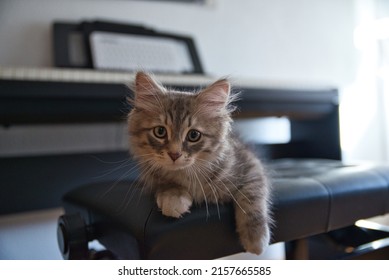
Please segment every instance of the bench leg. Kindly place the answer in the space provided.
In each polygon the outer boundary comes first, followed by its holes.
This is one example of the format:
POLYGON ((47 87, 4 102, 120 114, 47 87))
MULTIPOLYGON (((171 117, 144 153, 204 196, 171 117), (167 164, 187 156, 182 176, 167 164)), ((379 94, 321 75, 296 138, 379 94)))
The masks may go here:
POLYGON ((286 259, 291 260, 305 260, 309 259, 309 248, 308 239, 301 239, 297 240, 291 241, 285 244, 285 248, 286 252, 285 253, 286 259))

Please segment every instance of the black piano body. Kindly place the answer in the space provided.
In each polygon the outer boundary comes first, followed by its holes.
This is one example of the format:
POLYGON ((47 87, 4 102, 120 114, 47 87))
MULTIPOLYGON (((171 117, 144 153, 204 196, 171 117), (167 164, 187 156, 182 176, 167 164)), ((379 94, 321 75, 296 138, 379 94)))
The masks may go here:
MULTIPOLYGON (((134 78, 134 73, 100 72, 89 70, 10 68, 0 68, 0 123, 5 129, 20 125, 43 125, 48 124, 61 125, 65 124, 125 122, 129 106, 126 99, 132 93, 128 86, 134 78)), ((268 144, 260 147, 262 156, 269 159, 284 158, 319 158, 341 160, 339 129, 338 96, 337 90, 333 88, 306 89, 295 86, 296 88, 264 86, 254 82, 239 82, 234 89, 243 93, 237 103, 239 109, 235 118, 286 117, 290 120, 290 142, 281 144, 268 144)), ((91 155, 73 154, 53 154, 42 156, 30 156, 4 157, 0 158, 3 185, 2 192, 8 195, 1 195, 0 214, 59 206, 63 194, 74 187, 89 182, 98 174, 106 174, 106 166, 101 161, 114 162, 128 158, 128 151, 121 149, 109 152, 98 151, 95 156, 101 160, 100 162, 91 155), (36 169, 45 170, 53 176, 38 175, 43 173, 36 169), (26 198, 19 197, 19 190, 27 193, 26 198), (26 170, 22 177, 18 175, 19 169, 26 170), (35 188, 26 188, 26 182, 30 182, 35 188), (68 174, 74 174, 69 179, 68 174)), ((157 77, 167 86, 187 90, 192 90, 210 84, 214 79, 200 75, 183 75, 181 76, 163 76, 157 77)), ((116 171, 103 178, 109 180, 120 177, 116 171)))

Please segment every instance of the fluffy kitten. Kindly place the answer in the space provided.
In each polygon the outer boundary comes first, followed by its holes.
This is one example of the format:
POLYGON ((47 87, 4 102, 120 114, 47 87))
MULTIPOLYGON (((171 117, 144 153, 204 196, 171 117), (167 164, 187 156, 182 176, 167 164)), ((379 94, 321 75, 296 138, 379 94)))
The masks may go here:
POLYGON ((267 247, 270 238, 269 225, 270 220, 269 209, 269 199, 270 188, 261 163, 231 132, 231 113, 234 108, 230 103, 234 99, 230 92, 230 83, 225 79, 219 80, 197 93, 177 91, 166 89, 146 73, 140 72, 135 77, 133 107, 128 117, 130 151, 139 164, 141 171, 141 180, 154 189, 157 204, 163 215, 179 218, 190 211, 191 203, 221 203, 233 201, 235 208, 236 227, 242 244, 246 251, 259 254, 267 247))

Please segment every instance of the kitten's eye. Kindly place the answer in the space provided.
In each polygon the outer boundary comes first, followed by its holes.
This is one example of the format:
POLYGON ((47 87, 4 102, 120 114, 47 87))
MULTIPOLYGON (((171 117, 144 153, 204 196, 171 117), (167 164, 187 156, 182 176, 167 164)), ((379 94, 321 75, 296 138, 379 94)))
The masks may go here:
POLYGON ((159 126, 157 127, 155 127, 153 131, 154 135, 158 138, 165 138, 167 134, 167 131, 165 127, 159 126))
POLYGON ((195 130, 190 130, 187 135, 187 140, 191 142, 195 142, 199 141, 201 137, 201 133, 199 131, 195 130))

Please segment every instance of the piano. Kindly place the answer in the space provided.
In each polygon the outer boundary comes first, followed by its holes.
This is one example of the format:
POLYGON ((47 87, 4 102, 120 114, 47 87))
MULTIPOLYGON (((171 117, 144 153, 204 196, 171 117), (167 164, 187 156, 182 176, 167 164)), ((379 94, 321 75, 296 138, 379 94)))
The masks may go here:
MULTIPOLYGON (((0 123, 4 125, 35 123, 53 123, 119 121, 123 119, 123 110, 127 111, 126 97, 132 93, 126 85, 130 85, 134 78, 134 73, 97 71, 91 70, 79 70, 55 68, 36 68, 0 67, 0 123)), ((239 113, 236 117, 280 116, 303 117, 307 115, 316 115, 325 114, 332 110, 338 103, 338 93, 336 88, 316 85, 289 83, 264 82, 252 80, 233 80, 234 90, 242 92, 242 98, 238 101, 239 113)), ((167 86, 185 90, 191 90, 208 85, 217 79, 216 77, 189 74, 187 75, 157 75, 157 79, 167 86)))
MULTIPOLYGON (((389 246, 367 247, 375 240, 389 237, 388 233, 354 226, 356 220, 388 213, 389 166, 346 166, 341 161, 339 130, 338 93, 336 88, 312 85, 269 83, 259 81, 233 80, 234 90, 243 92, 237 103, 239 110, 233 118, 286 117, 290 123, 290 141, 286 143, 262 144, 257 146, 260 156, 282 175, 273 179, 275 226, 273 230, 273 242, 286 242, 286 258, 302 258, 357 257, 366 252, 375 252, 389 246), (313 246, 320 238, 331 241, 336 245, 330 255, 324 255, 313 246), (361 233, 370 233, 371 238, 360 240, 361 233), (348 248, 346 252, 339 252, 339 248, 348 248)), ((182 229, 191 231, 191 235, 183 234, 161 215, 150 198, 145 196, 146 203, 142 204, 141 211, 148 214, 146 224, 133 218, 134 211, 139 212, 138 206, 130 205, 123 214, 123 221, 108 228, 106 222, 114 221, 109 205, 123 198, 128 186, 127 181, 137 179, 133 175, 127 176, 122 164, 128 160, 128 152, 124 150, 61 154, 0 156, 0 215, 24 211, 60 207, 64 207, 67 214, 83 213, 81 222, 86 222, 88 227, 95 226, 101 241, 110 246, 116 257, 131 258, 134 254, 143 258, 213 258, 222 256, 208 249, 220 241, 221 235, 226 243, 221 243, 223 255, 241 251, 233 229, 227 234, 224 228, 234 224, 229 214, 232 205, 223 205, 222 218, 204 222, 204 209, 197 207, 191 212, 198 218, 194 224, 191 219, 183 219, 178 222, 188 223, 182 229), (133 244, 134 248, 127 250, 113 246, 116 239, 106 238, 105 230, 132 228, 134 224, 140 230, 119 232, 130 239, 128 243, 124 238, 120 244, 133 244), (96 188, 109 189, 115 185, 115 199, 93 200, 96 188), (207 229, 211 224, 223 231, 222 235, 215 234, 212 239, 207 229), (137 252, 137 242, 144 242, 149 250, 137 252), (190 250, 181 250, 189 243, 198 249, 196 255, 190 250), (171 244, 175 244, 179 251, 173 252, 171 244), (174 236, 179 234, 180 244, 174 236), (185 252, 191 255, 176 255, 185 252), (99 229, 99 223, 105 225, 99 229), (207 238, 202 238, 205 232, 207 238), (201 240, 209 241, 203 244, 201 240)), ((0 67, 0 123, 5 131, 19 125, 57 125, 73 123, 124 123, 129 108, 125 99, 133 93, 126 85, 133 81, 135 73, 105 72, 82 70, 0 67)), ((74 240, 66 240, 72 228, 67 226, 70 217, 64 216, 59 219, 59 244, 64 258, 89 258, 88 239, 76 240, 81 245, 81 250, 68 250, 74 240)), ((156 75, 165 86, 188 90, 201 88, 214 81, 214 77, 199 75, 156 75)))
MULTIPOLYGON (((0 67, 0 123, 4 129, 22 125, 32 126, 39 125, 85 124, 94 123, 124 123, 129 107, 125 99, 132 94, 127 85, 132 83, 135 73, 119 72, 107 72, 83 69, 49 68, 0 67)), ((310 84, 280 83, 240 79, 232 77, 233 91, 241 92, 241 97, 237 102, 238 110, 234 118, 285 117, 290 120, 291 138, 290 143, 261 145, 261 156, 271 159, 288 157, 299 158, 312 158, 341 159, 339 136, 338 93, 336 88, 310 84)), ((97 160, 113 162, 129 157, 126 150, 117 151, 97 151, 86 156, 79 152, 71 154, 58 154, 9 157, 0 156, 1 181, 4 186, 0 192, 0 214, 59 206, 62 193, 95 177, 96 173, 105 174, 107 166, 97 160), (25 185, 29 183, 34 185, 33 191, 25 185), (19 191, 27 193, 23 198, 19 196, 19 191), (23 178, 19 175, 19 170, 24 170, 23 178)), ((165 86, 186 90, 198 89, 211 83, 218 78, 204 75, 156 75, 165 86)), ((113 172, 102 179, 119 178, 122 174, 113 172)))

